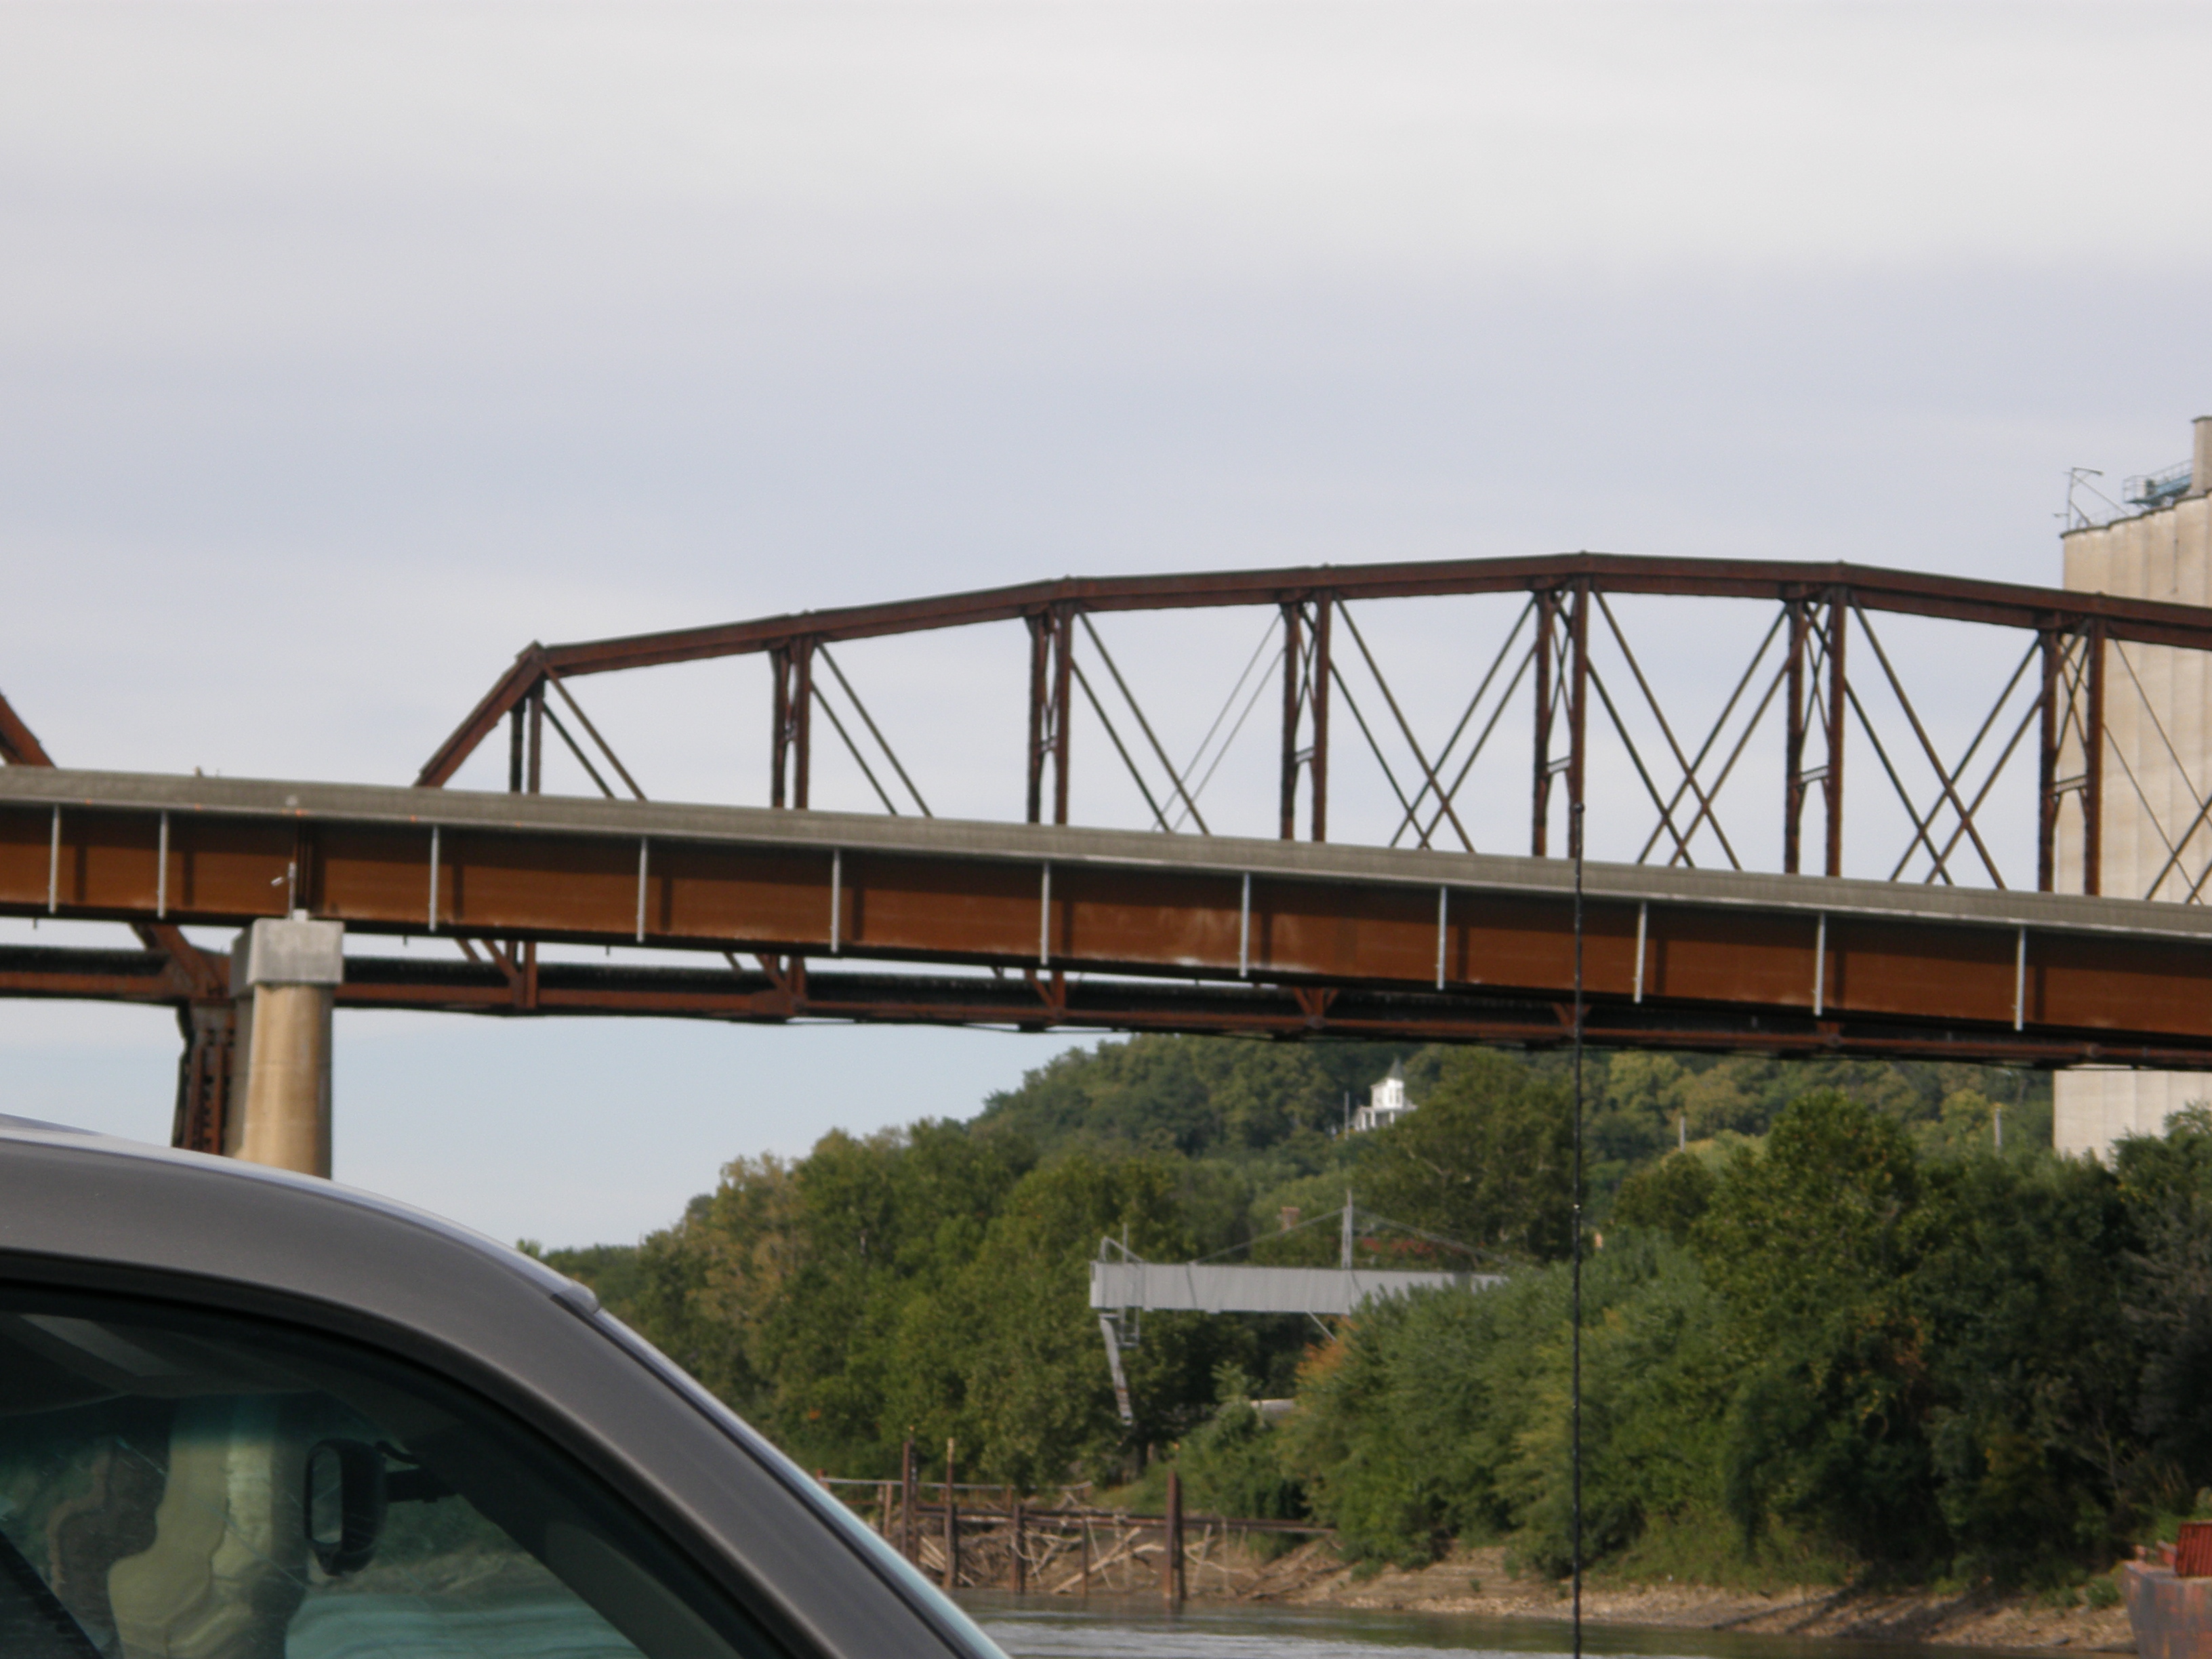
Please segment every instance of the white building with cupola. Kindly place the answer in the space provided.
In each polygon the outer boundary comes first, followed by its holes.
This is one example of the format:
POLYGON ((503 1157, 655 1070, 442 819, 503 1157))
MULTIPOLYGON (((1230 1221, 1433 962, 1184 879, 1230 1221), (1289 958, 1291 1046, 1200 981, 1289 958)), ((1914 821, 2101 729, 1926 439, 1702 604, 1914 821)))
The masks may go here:
POLYGON ((1402 1064, 1395 1061, 1386 1077, 1371 1086, 1370 1103, 1355 1110, 1351 1127, 1355 1133, 1386 1127, 1417 1108, 1407 1095, 1402 1064))

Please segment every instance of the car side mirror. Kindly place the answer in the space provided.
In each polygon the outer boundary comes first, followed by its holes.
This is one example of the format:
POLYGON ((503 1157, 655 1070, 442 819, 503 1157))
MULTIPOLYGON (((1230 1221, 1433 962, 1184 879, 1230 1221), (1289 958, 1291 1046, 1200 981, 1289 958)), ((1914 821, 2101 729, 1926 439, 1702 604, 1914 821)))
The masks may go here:
POLYGON ((331 1439, 318 1442, 309 1449, 305 1464, 304 1522, 307 1541, 318 1564, 327 1575, 338 1576, 359 1571, 372 1560, 382 1532, 388 1498, 384 1458, 380 1448, 360 1441, 331 1439))

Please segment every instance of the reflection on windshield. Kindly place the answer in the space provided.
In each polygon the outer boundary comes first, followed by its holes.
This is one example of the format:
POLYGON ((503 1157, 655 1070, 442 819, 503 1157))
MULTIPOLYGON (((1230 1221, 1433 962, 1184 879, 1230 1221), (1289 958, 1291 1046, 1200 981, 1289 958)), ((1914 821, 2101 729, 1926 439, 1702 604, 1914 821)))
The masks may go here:
POLYGON ((559 1456, 477 1403, 404 1367, 329 1343, 195 1316, 120 1320, 46 1307, 0 1311, 0 1648, 12 1659, 727 1659, 769 1650, 756 1632, 559 1456))

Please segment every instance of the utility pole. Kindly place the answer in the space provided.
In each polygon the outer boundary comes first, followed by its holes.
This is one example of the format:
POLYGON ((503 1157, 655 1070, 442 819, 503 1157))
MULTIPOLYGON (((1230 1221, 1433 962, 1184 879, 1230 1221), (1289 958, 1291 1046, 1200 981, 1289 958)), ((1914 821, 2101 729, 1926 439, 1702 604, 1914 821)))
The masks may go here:
POLYGON ((1355 1214, 1352 1191, 1347 1188, 1342 1218, 1340 1247, 1340 1267, 1346 1271, 1352 1269, 1354 1259, 1354 1219, 1355 1214))

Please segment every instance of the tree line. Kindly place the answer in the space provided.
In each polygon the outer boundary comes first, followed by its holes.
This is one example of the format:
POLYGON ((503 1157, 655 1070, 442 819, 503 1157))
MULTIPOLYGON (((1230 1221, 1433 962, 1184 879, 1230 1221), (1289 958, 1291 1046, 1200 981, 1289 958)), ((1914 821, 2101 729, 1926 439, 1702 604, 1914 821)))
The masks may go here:
MULTIPOLYGON (((1505 1540, 1533 1571, 1563 1567, 1567 1524, 1565 1261, 1571 1127, 1567 1077, 1558 1058, 1449 1048, 1140 1037, 1068 1051, 963 1121, 825 1137, 804 1158, 740 1158, 673 1223, 634 1246, 544 1252, 809 1466, 859 1476, 891 1474, 904 1438, 960 1446, 963 1475, 1044 1492, 1071 1479, 1114 1483, 1172 1458, 1199 1507, 1322 1519, 1355 1558, 1423 1561, 1453 1540, 1505 1540), (1152 1314, 1127 1362, 1135 1425, 1120 1421, 1087 1290, 1087 1263, 1107 1237, 1152 1260, 1334 1261, 1336 1229, 1296 1224, 1339 1208, 1356 1194, 1363 1262, 1504 1267, 1504 1287, 1388 1300, 1347 1321, 1152 1314), (1395 1061, 1420 1109, 1381 1132, 1346 1134, 1347 1109, 1395 1061), (1295 1398, 1287 1417, 1261 1417, 1259 1397, 1295 1398)), ((1975 1067, 1593 1055, 1586 1111, 1593 1236, 1586 1267, 1585 1520, 1594 1551, 1621 1571, 1692 1577, 1900 1575, 2067 1580, 2196 1506, 2212 1455, 2212 1117, 2185 1115, 2166 1138, 2125 1142, 2109 1166, 2051 1153, 2048 1079, 1975 1067)))

